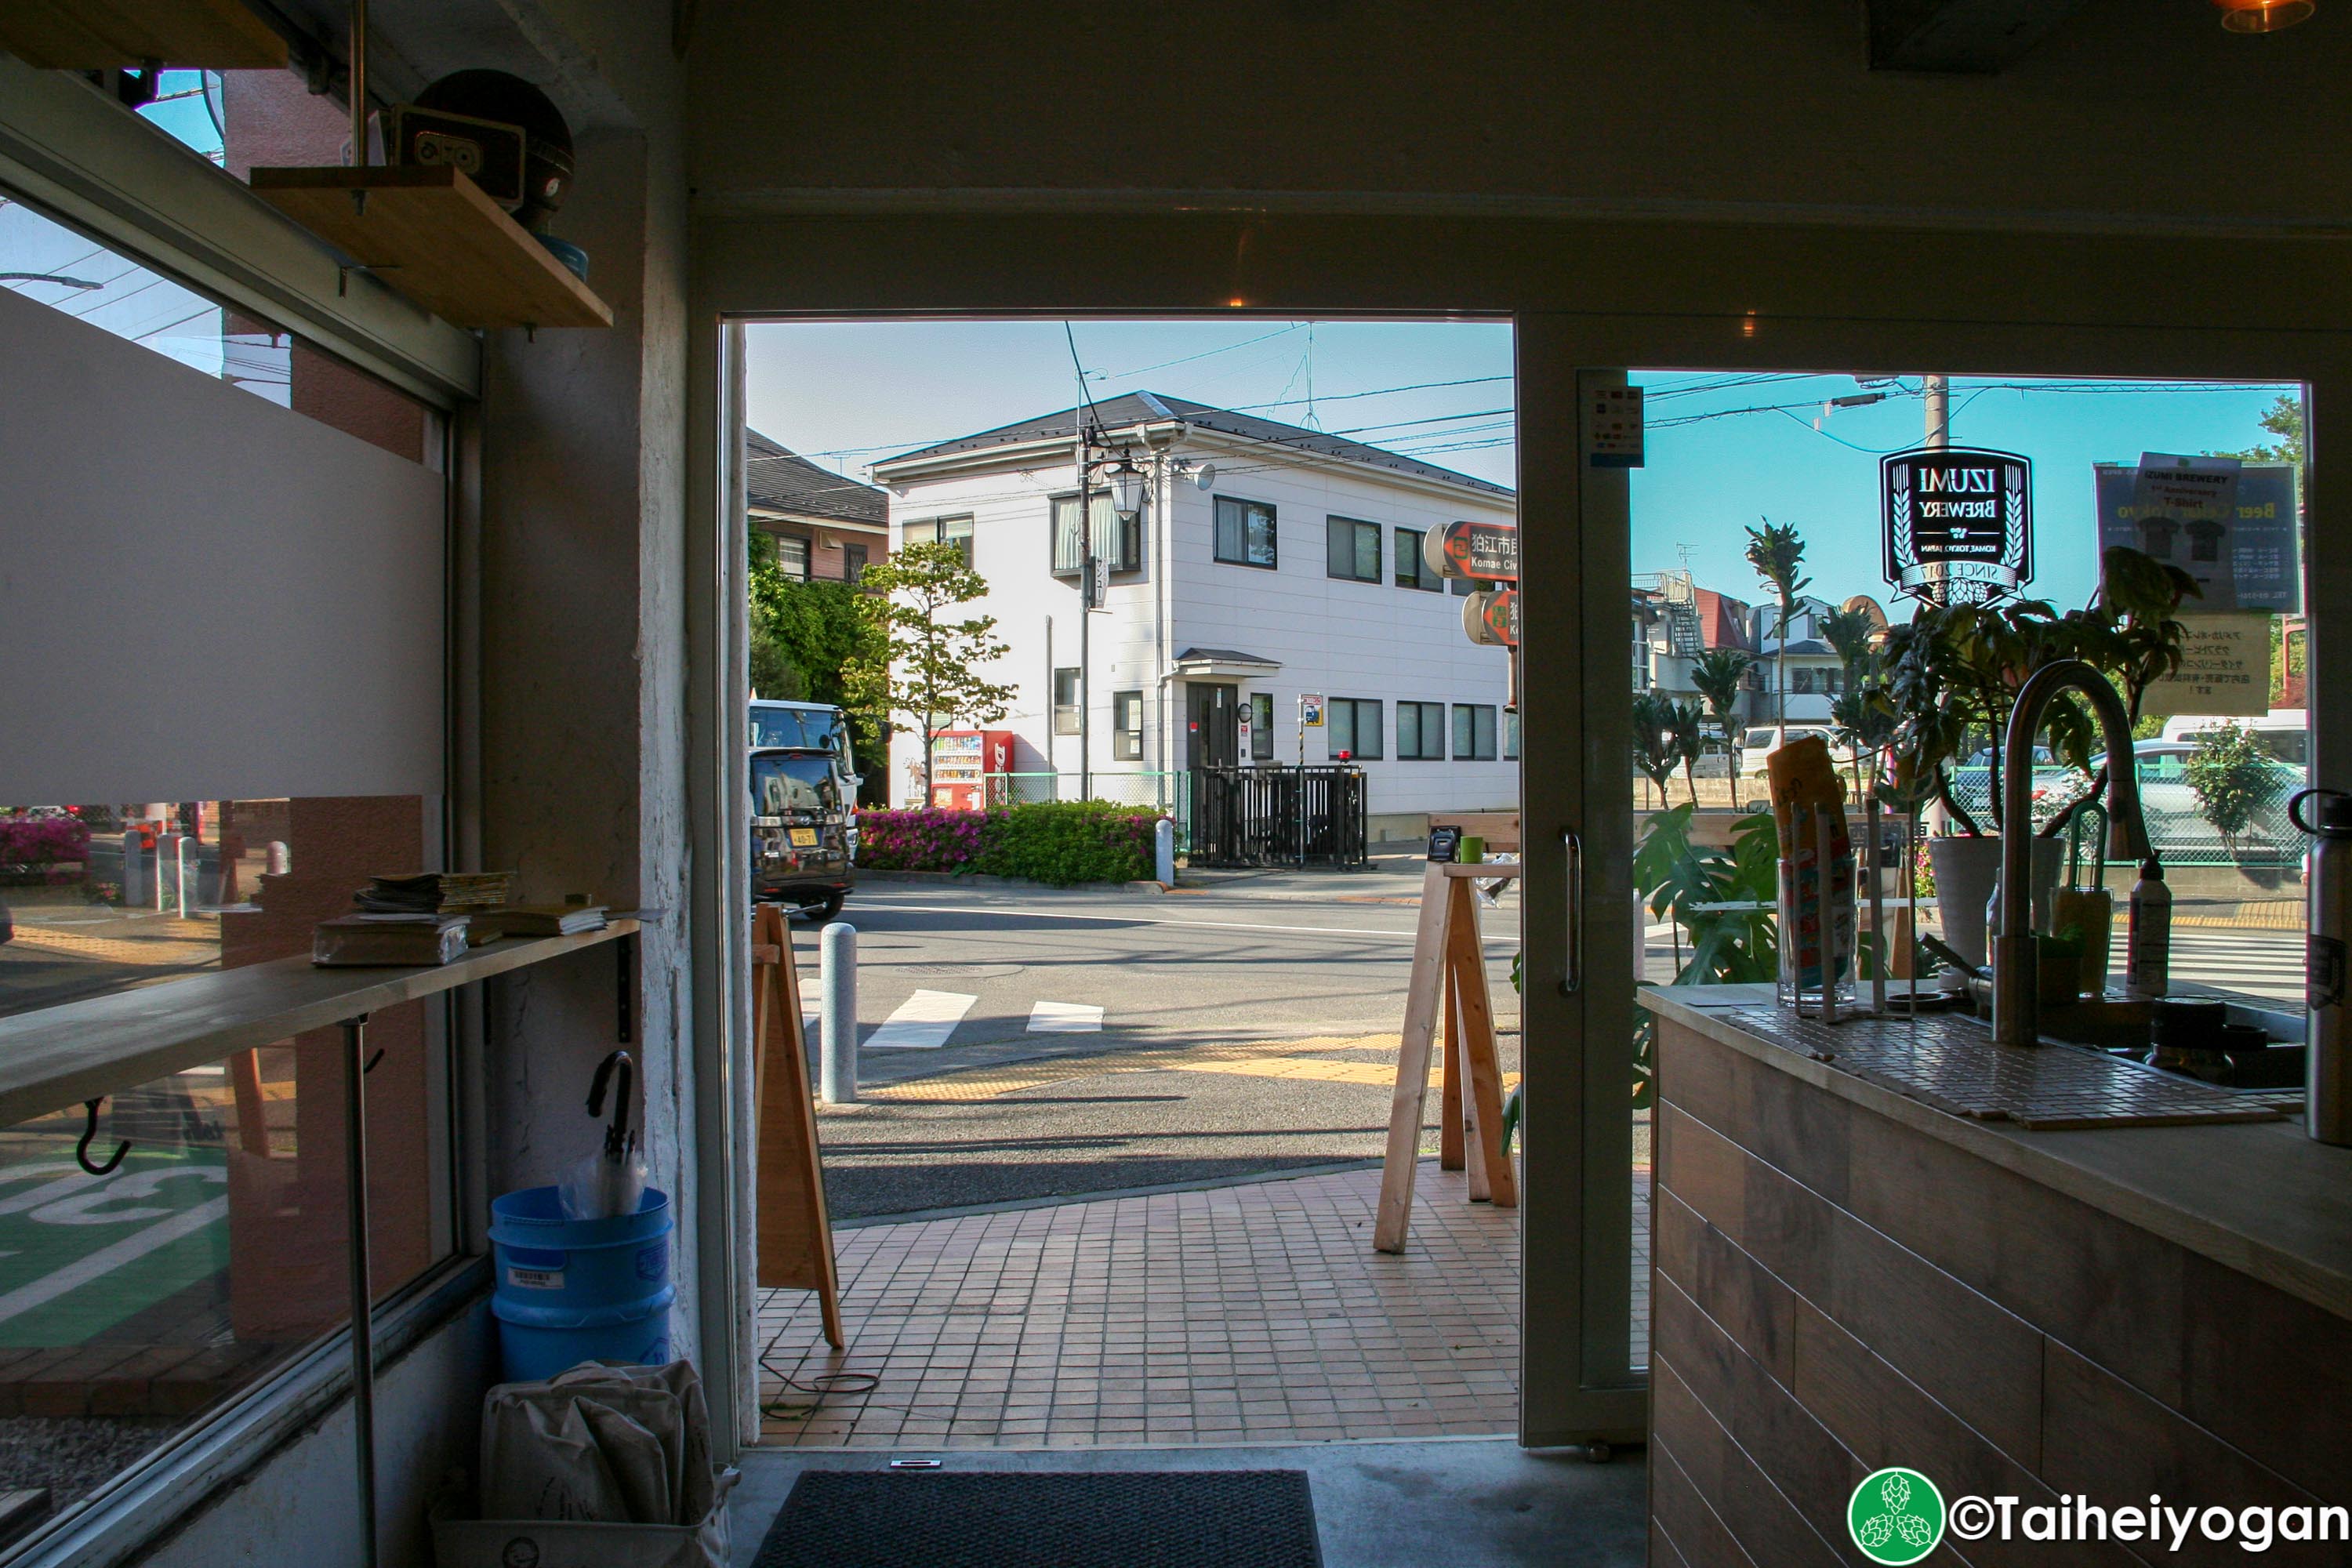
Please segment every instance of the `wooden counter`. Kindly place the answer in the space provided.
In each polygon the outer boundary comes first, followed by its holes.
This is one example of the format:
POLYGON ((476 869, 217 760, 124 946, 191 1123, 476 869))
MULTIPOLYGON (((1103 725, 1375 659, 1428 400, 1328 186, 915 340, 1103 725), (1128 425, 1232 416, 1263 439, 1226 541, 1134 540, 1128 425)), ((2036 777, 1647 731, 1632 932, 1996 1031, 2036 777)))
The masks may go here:
MULTIPOLYGON (((1843 1526, 1851 1489, 1876 1467, 1903 1463, 1934 1479, 1946 1497, 2017 1495, 2022 1508, 2075 1493, 2108 1507, 2165 1498, 2211 1506, 2352 1504, 2352 1152, 2311 1143, 2295 1121, 2043 1132, 1950 1114, 1741 1029, 1725 1014, 1729 994, 1645 989, 1659 1026, 1652 1347, 1654 1561, 1665 1563, 1858 1562, 1843 1526)), ((1937 1552, 1969 1562, 2130 1562, 2117 1543, 1948 1542, 1937 1552)), ((2238 1546, 2193 1540, 2172 1561, 2242 1561, 2238 1546)), ((2352 1548, 2282 1546, 2296 1562, 2352 1562, 2352 1548)), ((1910 1027, 1875 1020, 1839 1025, 1840 1032, 1910 1027)))

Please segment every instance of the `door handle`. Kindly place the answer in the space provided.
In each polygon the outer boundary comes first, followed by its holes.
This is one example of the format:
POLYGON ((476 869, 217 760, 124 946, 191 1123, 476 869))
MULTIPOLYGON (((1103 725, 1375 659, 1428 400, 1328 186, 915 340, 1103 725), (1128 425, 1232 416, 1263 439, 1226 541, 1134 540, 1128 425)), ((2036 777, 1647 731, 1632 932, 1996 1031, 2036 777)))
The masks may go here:
POLYGON ((1562 828, 1561 840, 1566 855, 1565 880, 1566 895, 1563 976, 1559 987, 1562 996, 1575 995, 1583 984, 1584 864, 1580 837, 1573 829, 1562 828))

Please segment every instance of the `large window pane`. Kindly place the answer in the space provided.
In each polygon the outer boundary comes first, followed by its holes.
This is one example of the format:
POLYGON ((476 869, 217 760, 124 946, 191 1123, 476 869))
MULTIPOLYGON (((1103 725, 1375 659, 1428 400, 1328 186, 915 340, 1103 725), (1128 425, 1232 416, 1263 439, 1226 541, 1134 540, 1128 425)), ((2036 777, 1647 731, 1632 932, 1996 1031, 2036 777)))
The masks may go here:
POLYGON ((1277 565, 1276 512, 1271 505, 1221 496, 1215 501, 1214 558, 1220 562, 1272 569, 1277 565))

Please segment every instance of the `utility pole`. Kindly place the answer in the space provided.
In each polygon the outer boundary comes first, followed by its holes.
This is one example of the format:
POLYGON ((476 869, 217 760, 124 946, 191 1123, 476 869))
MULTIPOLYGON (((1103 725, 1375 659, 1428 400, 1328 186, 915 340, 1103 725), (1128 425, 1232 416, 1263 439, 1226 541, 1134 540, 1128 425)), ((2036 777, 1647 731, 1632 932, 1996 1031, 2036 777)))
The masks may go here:
POLYGON ((1930 448, 1948 447, 1948 384, 1947 374, 1932 373, 1923 376, 1925 409, 1925 447, 1930 448))
POLYGON ((1095 563, 1088 491, 1088 441, 1084 412, 1087 391, 1082 378, 1078 385, 1080 403, 1074 407, 1074 457, 1077 478, 1076 525, 1080 537, 1080 600, 1079 674, 1080 800, 1091 799, 1090 626, 1095 589, 1095 563))

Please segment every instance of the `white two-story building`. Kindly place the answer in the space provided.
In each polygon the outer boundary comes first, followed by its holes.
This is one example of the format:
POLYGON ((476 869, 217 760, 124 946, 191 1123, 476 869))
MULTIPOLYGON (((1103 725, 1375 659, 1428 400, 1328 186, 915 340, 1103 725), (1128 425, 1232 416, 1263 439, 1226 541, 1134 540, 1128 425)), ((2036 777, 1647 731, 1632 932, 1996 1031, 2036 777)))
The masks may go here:
MULTIPOLYGON (((1508 489, 1343 437, 1171 397, 1134 393, 1081 412, 1114 456, 1124 449, 1149 478, 1139 511, 1117 514, 1098 476, 1090 481, 1095 553, 1108 563, 1108 592, 1082 645, 1074 412, 1065 410, 906 454, 875 466, 897 541, 960 540, 991 589, 982 605, 1011 648, 991 677, 1018 689, 1001 728, 1013 732, 1022 797, 1077 795, 1083 742, 1095 795, 1152 805, 1171 799, 1170 776, 1197 766, 1353 760, 1366 770, 1372 837, 1418 834, 1429 813, 1507 807, 1517 803, 1517 738, 1505 649, 1471 644, 1462 624, 1465 598, 1423 563, 1422 535, 1456 521, 1515 523, 1515 497, 1508 489), (1301 730, 1300 699, 1325 699, 1325 725, 1301 730)), ((919 738, 901 733, 893 743, 893 797, 910 803, 920 797, 919 738)))

